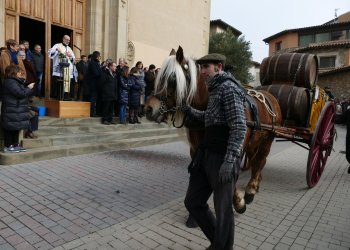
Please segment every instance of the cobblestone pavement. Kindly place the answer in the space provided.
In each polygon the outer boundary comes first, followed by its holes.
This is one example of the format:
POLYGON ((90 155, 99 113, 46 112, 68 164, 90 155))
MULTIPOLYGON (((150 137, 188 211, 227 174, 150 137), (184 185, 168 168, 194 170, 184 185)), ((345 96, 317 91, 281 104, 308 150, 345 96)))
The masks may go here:
MULTIPOLYGON (((80 249, 203 249, 210 245, 199 229, 188 229, 183 225, 187 216, 183 203, 188 181, 188 175, 186 167, 189 162, 188 146, 184 143, 179 142, 120 151, 70 157, 0 168, 0 249, 54 249, 59 250, 80 249)), ((308 189, 305 178, 307 155, 308 151, 293 144, 283 148, 276 142, 263 173, 263 178, 260 190, 244 215, 235 215, 236 230, 235 237, 235 249, 350 249, 350 177, 347 173, 347 164, 344 153, 340 152, 345 150, 345 129, 338 126, 338 139, 321 180, 314 189, 308 189)), ((242 187, 248 180, 249 172, 243 172, 238 185, 242 187)))

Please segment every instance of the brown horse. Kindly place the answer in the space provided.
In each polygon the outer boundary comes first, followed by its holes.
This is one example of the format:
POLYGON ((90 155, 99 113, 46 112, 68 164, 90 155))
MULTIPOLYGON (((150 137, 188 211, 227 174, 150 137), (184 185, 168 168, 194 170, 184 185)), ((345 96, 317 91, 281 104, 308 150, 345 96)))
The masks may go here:
MULTIPOLYGON (((183 51, 180 46, 175 55, 174 50, 164 62, 157 76, 155 84, 155 95, 150 97, 145 104, 145 112, 147 119, 159 122, 163 120, 165 116, 172 116, 172 121, 175 126, 182 124, 184 118, 180 108, 185 103, 197 109, 205 110, 208 100, 208 92, 206 84, 200 77, 198 68, 193 59, 184 57, 183 51)), ((246 187, 244 197, 236 188, 234 193, 233 202, 236 211, 240 213, 244 212, 247 204, 251 203, 258 190, 261 179, 261 172, 264 166, 275 136, 274 132, 270 130, 264 130, 257 127, 248 126, 246 136, 244 141, 243 150, 246 156, 245 165, 244 169, 251 168, 251 178, 246 187)), ((280 107, 277 101, 272 95, 265 91, 255 92, 257 98, 246 96, 250 101, 250 105, 246 105, 245 113, 247 120, 247 124, 254 124, 276 125, 280 125, 282 121, 282 116, 280 107), (255 106, 256 113, 252 111, 255 106)), ((204 135, 204 128, 195 128, 191 127, 186 129, 187 138, 190 145, 190 153, 192 158, 204 135)))

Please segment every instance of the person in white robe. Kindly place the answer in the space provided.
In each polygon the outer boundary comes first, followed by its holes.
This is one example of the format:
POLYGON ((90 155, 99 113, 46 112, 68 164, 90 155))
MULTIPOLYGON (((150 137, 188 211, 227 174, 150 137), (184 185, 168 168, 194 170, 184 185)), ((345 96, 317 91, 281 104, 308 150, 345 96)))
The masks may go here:
POLYGON ((66 99, 67 94, 65 93, 69 93, 71 99, 74 97, 74 88, 71 84, 75 82, 72 81, 73 77, 73 65, 75 60, 75 56, 73 50, 69 47, 70 39, 69 35, 64 35, 62 43, 56 43, 53 47, 49 49, 48 54, 50 59, 52 59, 52 65, 53 87, 53 97, 57 97, 60 98, 60 93, 59 89, 63 87, 64 95, 66 99), (68 64, 69 62, 69 67, 62 67, 60 64, 63 58, 67 58, 68 64), (57 78, 63 77, 63 86, 60 86, 57 82, 57 78))

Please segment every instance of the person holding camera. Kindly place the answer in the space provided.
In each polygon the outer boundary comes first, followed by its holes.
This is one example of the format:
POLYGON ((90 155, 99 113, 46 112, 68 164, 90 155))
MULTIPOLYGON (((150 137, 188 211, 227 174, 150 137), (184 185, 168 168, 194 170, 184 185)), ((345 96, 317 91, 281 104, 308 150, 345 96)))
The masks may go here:
POLYGON ((3 97, 1 109, 1 125, 3 129, 4 135, 4 152, 12 153, 17 152, 22 152, 27 150, 19 145, 19 131, 23 129, 30 129, 30 116, 29 102, 28 98, 31 94, 35 83, 33 82, 26 86, 25 82, 24 73, 22 69, 17 65, 12 64, 5 68, 5 77, 3 85, 3 97))

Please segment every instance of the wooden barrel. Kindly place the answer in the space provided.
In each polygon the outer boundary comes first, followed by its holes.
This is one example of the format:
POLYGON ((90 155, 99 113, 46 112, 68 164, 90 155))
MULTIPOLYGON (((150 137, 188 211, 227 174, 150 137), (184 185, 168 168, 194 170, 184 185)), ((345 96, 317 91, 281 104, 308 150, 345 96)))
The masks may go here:
POLYGON ((318 61, 316 56, 311 54, 299 53, 284 53, 268 57, 263 59, 260 68, 260 79, 261 85, 281 84, 285 84, 292 85, 299 87, 304 87, 310 89, 314 86, 317 80, 318 74, 318 61))
POLYGON ((305 88, 282 84, 273 84, 275 85, 264 86, 260 86, 255 89, 259 90, 263 90, 267 91, 273 95, 277 99, 280 106, 285 126, 286 125, 301 127, 306 127, 310 111, 310 104, 311 106, 309 90, 305 88))

